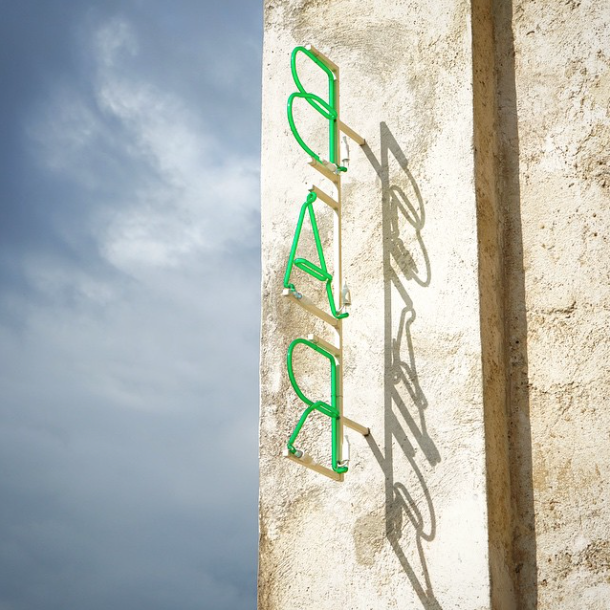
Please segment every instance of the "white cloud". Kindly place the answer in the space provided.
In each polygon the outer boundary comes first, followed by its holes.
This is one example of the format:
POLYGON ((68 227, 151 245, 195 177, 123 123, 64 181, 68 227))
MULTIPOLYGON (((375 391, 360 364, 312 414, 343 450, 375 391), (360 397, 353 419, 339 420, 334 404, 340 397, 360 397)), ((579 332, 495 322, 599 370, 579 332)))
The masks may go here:
MULTIPOLYGON (((0 473, 0 532, 8 550, 0 554, 0 589, 15 591, 15 607, 110 608, 201 608, 241 610, 255 604, 256 524, 256 459, 259 281, 256 261, 239 257, 239 245, 256 250, 258 236, 254 226, 259 207, 258 158, 241 150, 228 150, 224 126, 207 118, 190 96, 205 85, 184 86, 185 73, 196 77, 199 65, 185 68, 167 36, 159 46, 169 53, 166 66, 176 66, 175 89, 165 85, 155 68, 158 48, 152 43, 173 6, 151 3, 135 14, 132 3, 119 3, 131 19, 109 19, 79 37, 73 60, 46 82, 46 94, 22 105, 33 154, 14 166, 20 175, 32 176, 19 211, 26 219, 30 232, 7 255, 20 281, 10 305, 11 319, 0 319, 0 458, 12 468, 0 473)), ((66 13, 65 32, 84 27, 73 12, 66 13)), ((199 33, 185 44, 189 58, 199 53, 199 33)), ((217 104, 238 99, 239 92, 220 89, 217 104)), ((244 150, 254 150, 255 130, 249 130, 244 150)), ((234 32, 226 44, 234 49, 239 43, 234 32)), ((209 11, 195 2, 197 16, 209 11)), ((88 24, 99 17, 93 9, 88 24)))
POLYGON ((118 18, 115 18, 98 27, 93 38, 97 57, 107 67, 113 67, 122 54, 128 53, 131 55, 136 55, 138 51, 138 47, 136 37, 130 24, 126 21, 118 18))
POLYGON ((252 213, 258 210, 258 158, 227 150, 222 141, 223 125, 208 125, 198 111, 182 99, 146 79, 145 71, 137 70, 138 43, 134 29, 127 21, 114 19, 98 29, 91 44, 96 69, 91 77, 95 106, 80 93, 64 86, 56 90, 50 103, 32 124, 32 132, 39 146, 37 153, 46 167, 90 189, 92 198, 105 187, 96 168, 101 143, 119 158, 140 163, 147 171, 131 176, 122 176, 123 184, 113 192, 114 201, 103 201, 105 213, 96 215, 93 221, 101 252, 110 263, 125 272, 138 277, 152 268, 175 267, 186 255, 223 249, 228 242, 245 233, 252 223, 252 213))

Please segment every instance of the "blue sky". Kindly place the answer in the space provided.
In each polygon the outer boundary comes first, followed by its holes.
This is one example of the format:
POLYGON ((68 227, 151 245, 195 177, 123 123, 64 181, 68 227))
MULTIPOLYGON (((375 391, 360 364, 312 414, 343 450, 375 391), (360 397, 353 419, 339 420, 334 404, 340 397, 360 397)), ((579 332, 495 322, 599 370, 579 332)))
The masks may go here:
POLYGON ((261 3, 244 0, 204 1, 106 0, 1 2, 0 39, 0 134, 0 541, 0 610, 243 610, 256 608, 258 356, 259 316, 259 188, 261 3))

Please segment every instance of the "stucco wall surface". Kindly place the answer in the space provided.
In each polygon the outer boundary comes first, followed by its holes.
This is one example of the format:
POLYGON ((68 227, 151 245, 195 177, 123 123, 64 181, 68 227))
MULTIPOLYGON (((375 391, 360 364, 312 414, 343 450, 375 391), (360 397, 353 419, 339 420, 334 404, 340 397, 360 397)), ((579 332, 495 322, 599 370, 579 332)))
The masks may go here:
POLYGON ((506 253, 506 293, 511 391, 511 425, 516 564, 524 609, 610 609, 610 344, 608 340, 610 320, 610 3, 584 0, 496 2, 500 121, 503 152, 503 196, 507 214, 506 253))
MULTIPOLYGON (((263 70, 262 197, 262 294, 259 609, 364 610, 416 609, 475 610, 490 608, 484 422, 473 131, 473 83, 470 3, 465 1, 329 0, 266 0, 263 70), (289 132, 285 100, 295 89, 289 66, 291 48, 310 42, 341 67, 341 119, 368 140, 363 149, 352 143, 349 170, 343 179, 343 272, 352 292, 351 316, 344 321, 344 414, 372 428, 368 438, 349 432, 353 457, 343 483, 332 481, 281 457, 282 449, 304 407, 290 387, 285 362, 289 342, 313 332, 332 340, 328 327, 281 296, 283 277, 299 211, 311 182, 332 193, 331 184, 307 164, 308 159, 289 132)), ((330 426, 328 418, 311 416, 298 443, 323 463, 330 463, 330 426)), ((317 356, 305 353, 294 360, 298 378, 309 394, 328 393, 327 372, 317 356)), ((332 259, 330 212, 321 205, 316 212, 328 261, 332 259)), ((314 139, 320 128, 319 115, 303 112, 298 117, 301 133, 314 139)), ((320 286, 301 277, 304 293, 327 310, 320 286)))

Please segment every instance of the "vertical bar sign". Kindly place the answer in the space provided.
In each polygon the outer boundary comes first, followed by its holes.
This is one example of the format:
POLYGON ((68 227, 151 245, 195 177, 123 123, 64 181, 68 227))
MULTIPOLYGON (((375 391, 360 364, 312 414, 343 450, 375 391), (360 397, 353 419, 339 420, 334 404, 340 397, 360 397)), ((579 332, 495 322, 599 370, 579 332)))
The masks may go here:
POLYGON ((311 185, 299 214, 285 274, 283 295, 332 327, 334 334, 334 343, 310 334, 305 338, 297 338, 290 343, 286 358, 288 375, 292 388, 305 407, 286 444, 284 456, 317 472, 339 481, 343 480, 343 474, 348 471, 349 447, 343 433, 344 424, 366 436, 370 430, 343 416, 343 342, 342 323, 349 315, 350 295, 342 277, 341 254, 341 174, 346 171, 349 160, 346 135, 363 146, 364 140, 339 120, 339 68, 313 46, 296 46, 291 55, 291 72, 297 90, 288 96, 287 107, 288 121, 291 131, 297 142, 310 158, 310 163, 335 190, 336 199, 317 186, 311 185), (330 402, 305 395, 298 383, 294 369, 293 356, 296 349, 305 349, 328 362, 330 377, 330 402), (331 419, 330 468, 318 463, 302 449, 296 446, 297 439, 308 418, 315 410, 331 419), (307 143, 297 128, 294 117, 294 106, 303 100, 322 116, 326 123, 328 148, 321 152, 315 152, 307 143), (331 207, 334 217, 334 276, 329 272, 321 240, 314 205, 318 201, 331 207), (328 90, 326 96, 307 91, 302 83, 297 70, 297 59, 301 55, 313 63, 327 76, 328 90), (324 284, 328 306, 321 308, 297 289, 293 275, 295 267, 324 284), (297 255, 303 224, 307 216, 310 220, 318 263, 297 255), (347 134, 342 136, 341 147, 338 142, 340 133, 347 134))

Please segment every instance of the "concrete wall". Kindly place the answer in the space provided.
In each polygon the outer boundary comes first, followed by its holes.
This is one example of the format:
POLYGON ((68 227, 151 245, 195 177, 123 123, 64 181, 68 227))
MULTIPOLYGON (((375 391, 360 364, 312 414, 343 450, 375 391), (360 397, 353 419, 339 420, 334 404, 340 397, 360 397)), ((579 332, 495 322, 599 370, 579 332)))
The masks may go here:
MULTIPOLYGON (((606 608, 610 600, 608 542, 608 348, 608 189, 609 11, 602 4, 439 0, 266 0, 263 78, 262 195, 263 298, 261 364, 259 609, 422 609, 606 608), (350 433, 353 457, 344 482, 335 482, 281 457, 282 449, 303 408, 289 384, 285 361, 288 343, 313 331, 331 339, 328 327, 281 296, 283 276, 299 210, 310 182, 331 190, 289 133, 285 99, 295 90, 288 63, 293 46, 313 43, 341 67, 341 118, 368 140, 364 148, 352 144, 350 169, 343 179, 343 265, 354 303, 344 326, 344 414, 371 427, 369 438, 350 433)), ((303 445, 321 462, 329 464, 329 418, 311 416, 303 432, 303 445)), ((294 366, 309 393, 327 392, 327 373, 314 355, 301 354, 294 366)), ((332 221, 322 205, 317 212, 327 258, 332 260, 332 221)), ((298 126, 315 140, 319 117, 302 112, 298 126)), ((301 285, 324 308, 324 295, 314 281, 301 285)), ((315 71, 306 77, 317 87, 315 71)))
POLYGON ((576 608, 599 609, 610 607, 610 445, 609 372, 610 252, 608 247, 610 168, 610 4, 573 0, 560 2, 499 2, 496 14, 499 118, 502 153, 502 197, 506 213, 506 299, 513 485, 515 565, 523 608, 576 608))

